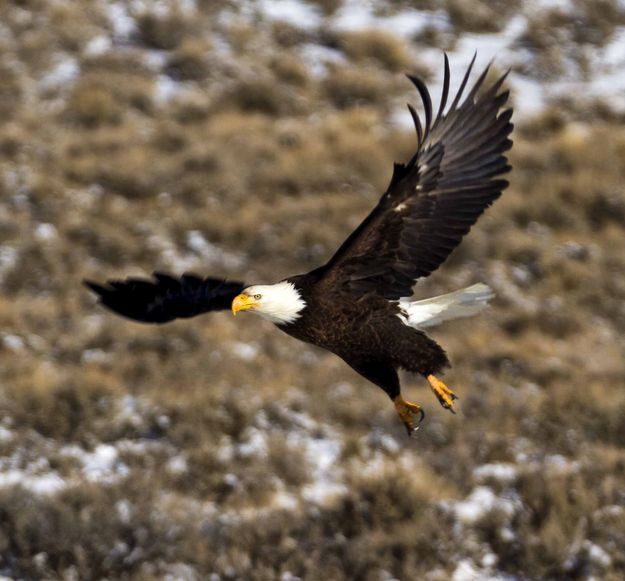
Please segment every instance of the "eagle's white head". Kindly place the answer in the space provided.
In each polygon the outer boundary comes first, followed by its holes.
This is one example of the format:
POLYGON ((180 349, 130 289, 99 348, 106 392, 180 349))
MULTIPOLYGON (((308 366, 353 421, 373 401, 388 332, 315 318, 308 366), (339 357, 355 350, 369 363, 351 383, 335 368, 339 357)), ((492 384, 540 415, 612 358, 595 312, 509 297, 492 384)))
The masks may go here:
POLYGON ((235 297, 232 303, 232 311, 235 316, 238 311, 248 310, 258 314, 276 324, 286 324, 294 322, 301 316, 301 311, 305 308, 306 303, 294 285, 286 280, 272 285, 256 285, 245 288, 242 293, 235 297))

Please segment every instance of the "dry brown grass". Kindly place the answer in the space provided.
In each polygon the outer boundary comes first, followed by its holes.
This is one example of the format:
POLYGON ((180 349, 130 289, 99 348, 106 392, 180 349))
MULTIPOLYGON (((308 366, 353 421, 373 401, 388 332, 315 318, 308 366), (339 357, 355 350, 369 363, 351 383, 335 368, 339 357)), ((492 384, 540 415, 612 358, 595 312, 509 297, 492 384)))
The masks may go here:
POLYGON ((326 96, 335 107, 344 108, 366 105, 380 106, 385 102, 388 96, 388 86, 384 79, 370 70, 364 68, 358 69, 347 65, 334 67, 325 80, 323 88, 326 96))
POLYGON ((184 38, 189 36, 192 32, 195 23, 188 17, 174 7, 165 13, 161 13, 157 11, 146 11, 138 15, 138 28, 141 41, 151 48, 166 50, 175 49, 180 45, 184 38))
POLYGON ((471 32, 488 33, 496 32, 501 29, 505 24, 505 19, 501 18, 496 9, 490 2, 482 2, 482 1, 467 3, 460 0, 449 0, 446 4, 446 9, 453 25, 459 29, 471 32))
MULTIPOLYGON (((175 11, 145 18, 135 38, 102 54, 83 54, 91 39, 111 26, 100 12, 77 12, 85 27, 61 30, 59 9, 43 2, 27 2, 33 13, 54 16, 41 39, 23 36, 1 61, 0 110, 8 121, 0 127, 0 477, 21 471, 21 486, 0 485, 0 575, 19 578, 204 579, 216 572, 222 578, 273 579, 287 572, 304 579, 448 578, 466 560, 488 573, 531 578, 618 578, 624 566, 625 422, 625 309, 625 129, 596 109, 556 108, 516 131, 511 186, 441 270, 416 287, 420 297, 485 280, 498 296, 485 316, 436 329, 432 334, 448 351, 454 365, 446 379, 460 394, 462 414, 447 415, 417 378, 403 377, 407 396, 423 403, 429 415, 416 440, 407 440, 385 395, 359 378, 334 356, 297 343, 257 319, 218 314, 156 328, 131 324, 98 308, 79 280, 184 270, 263 282, 307 270, 324 261, 369 210, 389 180, 393 161, 410 156, 415 137, 387 122, 397 94, 410 88, 400 75, 379 70, 393 67, 394 44, 368 45, 368 33, 344 50, 358 63, 339 64, 316 76, 309 72, 297 51, 319 32, 228 22, 216 30, 215 5, 205 1, 196 20, 175 11), (48 66, 51 38, 77 59, 81 73, 71 82, 39 95, 31 83, 48 66), (158 76, 139 50, 157 46, 165 75, 186 80, 183 89, 169 100, 157 99, 158 76), (335 500, 308 501, 303 492, 318 484, 339 487, 335 500), (479 490, 494 502, 492 508, 467 516, 465 503, 479 490), (65 483, 52 495, 36 492, 36 482, 47 474, 65 483), (114 456, 97 477, 87 469, 100 450, 114 456), (336 456, 323 471, 315 461, 330 449, 336 456), (231 42, 232 54, 223 60, 220 33, 231 42), (513 467, 506 477, 483 467, 513 467)), ((0 8, 4 22, 15 32, 37 28, 14 4, 0 8)))
POLYGON ((378 29, 345 32, 337 40, 337 45, 346 53, 348 57, 356 62, 370 61, 386 70, 397 72, 407 70, 414 65, 405 45, 394 35, 378 29))
POLYGON ((211 47, 206 41, 190 40, 185 40, 176 50, 168 60, 166 70, 169 75, 175 79, 186 81, 192 80, 197 81, 203 81, 210 75, 211 67, 210 53, 211 47))

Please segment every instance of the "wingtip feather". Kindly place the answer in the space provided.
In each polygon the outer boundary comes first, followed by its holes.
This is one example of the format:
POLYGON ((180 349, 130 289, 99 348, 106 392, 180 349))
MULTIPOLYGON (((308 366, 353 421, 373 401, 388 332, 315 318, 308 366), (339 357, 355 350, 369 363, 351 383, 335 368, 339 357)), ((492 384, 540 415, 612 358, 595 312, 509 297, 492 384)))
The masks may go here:
POLYGON ((419 93, 423 103, 425 118, 425 126, 424 135, 427 135, 431 127, 432 115, 432 101, 427 87, 422 79, 414 75, 407 75, 409 79, 413 84, 419 93))
POLYGON ((439 121, 442 116, 447 102, 449 90, 450 80, 450 68, 449 59, 447 54, 445 51, 444 56, 444 75, 443 86, 441 94, 441 98, 435 124, 439 121))
POLYGON ((477 55, 477 49, 472 58, 463 78, 450 109, 455 109, 460 101, 461 98, 473 68, 477 55))
POLYGON ((409 102, 407 105, 412 118, 413 122, 417 135, 418 146, 420 146, 422 142, 423 138, 423 132, 421 123, 418 115, 416 111, 412 105, 409 102))
POLYGON ((82 279, 82 285, 98 295, 101 296, 107 291, 106 287, 94 281, 87 279, 82 279))

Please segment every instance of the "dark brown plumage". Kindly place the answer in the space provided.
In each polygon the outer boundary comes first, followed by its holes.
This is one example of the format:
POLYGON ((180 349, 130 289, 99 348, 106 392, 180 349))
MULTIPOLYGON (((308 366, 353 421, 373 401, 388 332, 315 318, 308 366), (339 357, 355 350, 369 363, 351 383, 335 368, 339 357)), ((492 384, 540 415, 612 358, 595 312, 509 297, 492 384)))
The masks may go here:
POLYGON ((445 71, 441 103, 433 125, 431 103, 427 89, 419 78, 408 76, 421 94, 425 111, 426 122, 424 130, 414 109, 409 105, 418 135, 417 151, 407 164, 396 164, 390 184, 378 204, 323 268, 322 278, 328 288, 340 288, 346 285, 355 292, 373 291, 389 299, 410 296, 416 279, 427 276, 445 260, 482 213, 508 185, 507 181, 495 177, 511 170, 503 153, 513 145, 510 139, 512 108, 499 113, 508 98, 508 91, 497 94, 508 73, 503 75, 485 93, 479 94, 490 67, 485 69, 463 102, 460 101, 475 60, 471 62, 449 111, 443 112, 448 96, 450 75, 448 59, 445 55, 445 71))
POLYGON ((434 376, 450 364, 443 349, 423 332, 422 328, 452 318, 474 314, 493 295, 485 285, 475 285, 462 291, 419 302, 406 302, 417 279, 428 275, 444 262, 485 209, 499 197, 509 182, 498 177, 511 169, 504 154, 511 146, 511 109, 502 110, 508 98, 508 91, 500 92, 507 73, 484 89, 488 66, 463 99, 475 56, 450 106, 446 109, 450 83, 449 62, 445 55, 443 91, 439 107, 434 117, 429 91, 420 79, 409 76, 422 98, 425 124, 409 104, 417 135, 417 149, 407 164, 396 164, 388 187, 377 205, 326 264, 306 274, 291 277, 275 285, 245 287, 241 284, 185 275, 179 279, 155 273, 156 281, 131 279, 104 284, 87 283, 104 305, 124 316, 141 321, 158 323, 232 306, 233 312, 250 309, 276 323, 287 334, 335 353, 366 378, 385 390, 395 403, 396 409, 410 433, 414 428, 413 415, 422 413, 420 407, 401 398, 397 369, 402 368, 426 377, 443 406, 452 409, 454 394, 434 376))
POLYGON ((398 316, 400 307, 375 293, 367 293, 355 298, 350 294, 328 292, 320 283, 310 284, 310 280, 302 281, 303 276, 286 279, 295 285, 307 305, 298 320, 291 324, 278 326, 287 334, 335 353, 359 373, 383 389, 393 400, 400 392, 396 369, 400 367, 408 371, 426 376, 440 372, 450 364, 443 349, 422 331, 405 325, 398 316))

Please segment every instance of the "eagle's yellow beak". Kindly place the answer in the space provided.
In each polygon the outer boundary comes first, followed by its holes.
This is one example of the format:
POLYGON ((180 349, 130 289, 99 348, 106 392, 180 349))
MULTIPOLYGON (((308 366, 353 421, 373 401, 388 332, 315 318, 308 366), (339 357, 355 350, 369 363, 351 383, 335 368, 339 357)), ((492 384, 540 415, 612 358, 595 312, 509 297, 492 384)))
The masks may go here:
POLYGON ((231 307, 233 315, 235 315, 240 311, 251 309, 255 307, 257 302, 254 298, 244 294, 240 294, 233 299, 231 307))

